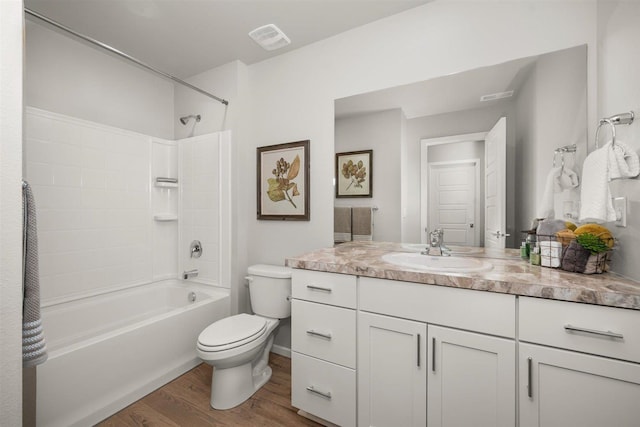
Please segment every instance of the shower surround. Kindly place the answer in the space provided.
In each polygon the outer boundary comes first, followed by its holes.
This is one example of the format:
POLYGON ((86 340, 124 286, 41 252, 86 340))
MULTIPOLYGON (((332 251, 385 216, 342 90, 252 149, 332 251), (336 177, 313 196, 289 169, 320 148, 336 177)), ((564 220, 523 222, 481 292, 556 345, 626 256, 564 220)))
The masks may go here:
POLYGON ((50 360, 38 368, 38 425, 80 425, 94 422, 131 402, 198 363, 191 335, 197 336, 202 327, 229 314, 230 192, 230 132, 222 132, 174 141, 170 141, 28 107, 25 116, 25 177, 32 185, 37 207, 40 257, 40 276, 44 334, 51 329, 50 360), (115 377, 125 371, 129 391, 123 401, 121 390, 87 378, 81 394, 89 399, 79 409, 67 398, 78 392, 77 388, 61 378, 83 377, 93 371, 115 377), (139 353, 140 348, 158 349, 151 354, 166 353, 151 371, 130 368, 145 357, 139 353), (175 280, 184 269, 198 269, 200 273, 189 287, 175 280), (203 253, 199 259, 190 258, 189 243, 196 239, 202 241, 203 253), (109 312, 121 314, 125 322, 113 322, 108 319, 109 312), (156 178, 178 178, 176 184, 156 183, 156 178), (188 303, 189 291, 200 296, 193 305, 188 303), (65 418, 58 418, 48 411, 53 407, 65 418), (172 343, 171 349, 158 347, 160 342, 172 343))

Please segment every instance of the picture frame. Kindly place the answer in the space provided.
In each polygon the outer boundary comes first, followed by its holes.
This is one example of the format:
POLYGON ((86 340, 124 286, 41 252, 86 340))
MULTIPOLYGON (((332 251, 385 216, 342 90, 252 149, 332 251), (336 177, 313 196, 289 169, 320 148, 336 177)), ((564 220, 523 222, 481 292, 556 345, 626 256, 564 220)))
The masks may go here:
POLYGON ((261 147, 257 147, 257 220, 287 220, 310 221, 310 196, 309 192, 310 184, 309 166, 310 162, 309 151, 310 140, 304 140, 293 142, 261 147))
POLYGON ((373 150, 358 151, 336 153, 335 158, 335 180, 336 198, 355 198, 359 197, 372 198, 372 162, 373 150))

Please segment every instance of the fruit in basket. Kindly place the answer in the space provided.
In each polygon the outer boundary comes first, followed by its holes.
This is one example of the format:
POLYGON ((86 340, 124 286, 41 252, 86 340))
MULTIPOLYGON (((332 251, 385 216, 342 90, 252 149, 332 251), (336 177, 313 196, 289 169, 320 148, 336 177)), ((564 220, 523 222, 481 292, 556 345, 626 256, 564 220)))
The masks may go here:
POLYGON ((601 225, 597 224, 589 223, 590 224, 585 224, 577 228, 574 232, 577 238, 581 235, 585 234, 589 234, 598 238, 606 245, 610 248, 612 248, 614 244, 614 239, 612 235, 609 230, 605 227, 601 225))
POLYGON ((566 229, 570 230, 571 231, 575 231, 577 227, 576 224, 573 223, 569 221, 566 221, 565 224, 566 229))

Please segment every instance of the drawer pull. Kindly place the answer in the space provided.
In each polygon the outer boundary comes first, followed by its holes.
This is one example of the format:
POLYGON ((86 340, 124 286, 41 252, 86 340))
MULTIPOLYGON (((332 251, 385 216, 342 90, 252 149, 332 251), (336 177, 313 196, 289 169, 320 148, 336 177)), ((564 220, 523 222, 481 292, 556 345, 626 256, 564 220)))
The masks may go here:
POLYGON ((595 335, 602 336, 619 339, 623 339, 624 338, 622 334, 617 333, 609 331, 603 331, 578 327, 567 324, 563 328, 568 332, 574 331, 577 332, 581 332, 595 335))
POLYGON ((529 398, 533 398, 533 361, 531 357, 527 357, 527 382, 528 380, 527 389, 527 393, 529 398))
POLYGON ((331 400, 332 397, 331 392, 323 392, 315 389, 314 386, 309 386, 305 389, 308 390, 310 392, 325 398, 329 400, 331 400))
POLYGON ((330 288, 312 285, 308 285, 306 286, 309 290, 325 292, 330 293, 332 292, 332 289, 330 288))
POLYGON ((316 330, 308 330, 305 332, 309 335, 310 335, 323 338, 330 340, 332 339, 332 335, 329 333, 327 334, 315 331, 316 330))
POLYGON ((421 356, 420 345, 421 338, 420 334, 417 334, 417 366, 419 369, 420 365, 420 360, 421 356))

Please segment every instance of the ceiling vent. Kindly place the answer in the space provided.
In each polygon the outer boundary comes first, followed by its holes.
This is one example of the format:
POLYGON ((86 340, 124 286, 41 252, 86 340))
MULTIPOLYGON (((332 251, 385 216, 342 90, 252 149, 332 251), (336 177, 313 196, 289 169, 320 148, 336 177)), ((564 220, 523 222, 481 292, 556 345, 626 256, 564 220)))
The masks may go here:
POLYGON ((510 91, 495 93, 481 96, 480 101, 483 102, 501 99, 503 98, 507 98, 513 96, 514 91, 510 89, 510 91))
POLYGON ((291 43, 290 39, 274 24, 268 24, 255 29, 249 33, 250 37, 266 50, 270 51, 278 49, 288 45, 291 43))

